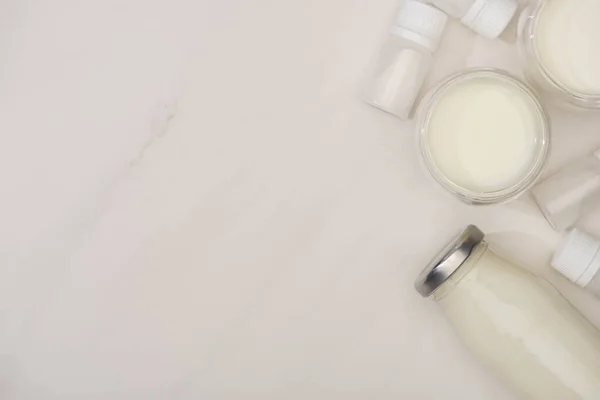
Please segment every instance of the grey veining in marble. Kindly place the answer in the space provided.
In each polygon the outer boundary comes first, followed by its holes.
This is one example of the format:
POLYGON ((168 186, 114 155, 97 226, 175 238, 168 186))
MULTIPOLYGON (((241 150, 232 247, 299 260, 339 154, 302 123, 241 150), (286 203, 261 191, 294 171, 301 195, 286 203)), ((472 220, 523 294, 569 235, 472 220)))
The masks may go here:
MULTIPOLYGON (((7 400, 260 399, 514 399, 512 394, 464 349, 435 305, 420 298, 412 287, 414 278, 433 253, 456 229, 473 222, 491 234, 489 240, 550 278, 596 323, 600 322, 597 303, 550 272, 546 264, 559 236, 549 228, 528 197, 504 207, 470 208, 445 195, 427 177, 419 165, 413 122, 402 122, 361 103, 357 92, 368 61, 381 42, 396 7, 394 0, 358 1, 131 0, 83 1, 10 0, 0 6, 0 72, 1 190, 0 227, 0 397, 7 400)), ((515 46, 478 38, 458 24, 451 25, 429 82, 468 66, 496 66, 520 73, 515 46)), ((555 148, 549 168, 550 172, 600 146, 600 116, 573 115, 551 106, 555 148)), ((600 234, 600 217, 586 221, 586 229, 600 234)))

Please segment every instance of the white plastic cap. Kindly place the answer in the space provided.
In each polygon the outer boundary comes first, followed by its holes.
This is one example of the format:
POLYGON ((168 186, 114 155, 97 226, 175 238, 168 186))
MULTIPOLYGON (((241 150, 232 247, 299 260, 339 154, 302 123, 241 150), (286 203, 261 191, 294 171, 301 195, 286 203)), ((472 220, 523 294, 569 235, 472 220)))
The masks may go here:
POLYGON ((507 27, 514 16, 518 8, 518 0, 475 0, 473 5, 461 20, 462 23, 479 34, 490 39, 494 39, 501 35, 507 27))
POLYGON ((555 269, 577 285, 584 287, 589 284, 600 269, 600 241, 585 233, 574 228, 566 237, 555 254, 551 264, 555 269))
POLYGON ((395 24, 391 31, 392 34, 423 46, 432 52, 436 51, 445 28, 448 18, 446 14, 438 9, 430 5, 422 3, 416 0, 405 0, 397 15, 395 24))

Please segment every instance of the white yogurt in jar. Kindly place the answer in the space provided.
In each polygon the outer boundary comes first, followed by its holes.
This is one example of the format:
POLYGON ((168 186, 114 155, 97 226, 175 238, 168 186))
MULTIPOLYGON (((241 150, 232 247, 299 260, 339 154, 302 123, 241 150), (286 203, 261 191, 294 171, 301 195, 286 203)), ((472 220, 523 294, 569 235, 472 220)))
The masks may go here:
POLYGON ((573 92, 586 95, 600 95, 600 46, 599 42, 600 34, 600 0, 553 0, 545 2, 539 12, 534 32, 534 45, 541 63, 548 75, 560 85, 573 92))
POLYGON ((490 70, 481 70, 459 75, 448 80, 432 95, 421 123, 421 145, 427 166, 435 178, 446 188, 468 202, 479 203, 493 203, 507 200, 523 192, 539 177, 548 154, 548 122, 539 101, 526 85, 503 73, 490 70))

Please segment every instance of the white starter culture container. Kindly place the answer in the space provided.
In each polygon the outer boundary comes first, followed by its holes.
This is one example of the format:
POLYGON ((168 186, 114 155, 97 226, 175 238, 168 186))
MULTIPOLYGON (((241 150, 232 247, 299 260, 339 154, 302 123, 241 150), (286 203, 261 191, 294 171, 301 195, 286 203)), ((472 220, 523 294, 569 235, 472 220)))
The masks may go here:
POLYGON ((518 4, 517 0, 430 0, 428 1, 452 17, 460 19, 463 24, 482 36, 490 39, 494 39, 501 35, 515 16, 518 9, 518 4))
POLYGON ((420 91, 433 62, 433 54, 437 48, 447 22, 446 14, 432 6, 413 0, 405 0, 399 11, 387 41, 378 55, 374 70, 367 83, 364 97, 366 102, 377 108, 390 113, 404 120, 409 119, 420 91))

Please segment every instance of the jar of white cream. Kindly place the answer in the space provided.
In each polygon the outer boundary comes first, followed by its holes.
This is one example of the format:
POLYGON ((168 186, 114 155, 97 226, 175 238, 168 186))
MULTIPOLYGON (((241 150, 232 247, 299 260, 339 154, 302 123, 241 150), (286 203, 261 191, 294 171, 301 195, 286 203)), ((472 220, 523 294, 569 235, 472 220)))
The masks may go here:
POLYGON ((525 69, 529 80, 552 97, 564 103, 587 109, 600 109, 600 48, 598 42, 600 35, 600 25, 597 20, 600 15, 600 0, 537 0, 531 2, 524 9, 519 20, 520 49, 525 69))
POLYGON ((478 69, 467 71, 451 76, 429 92, 420 107, 418 129, 421 151, 425 165, 433 177, 442 187, 468 204, 491 204, 507 202, 517 197, 528 189, 539 179, 548 158, 550 147, 550 131, 548 118, 539 100, 531 88, 523 82, 502 71, 490 69, 478 69))

